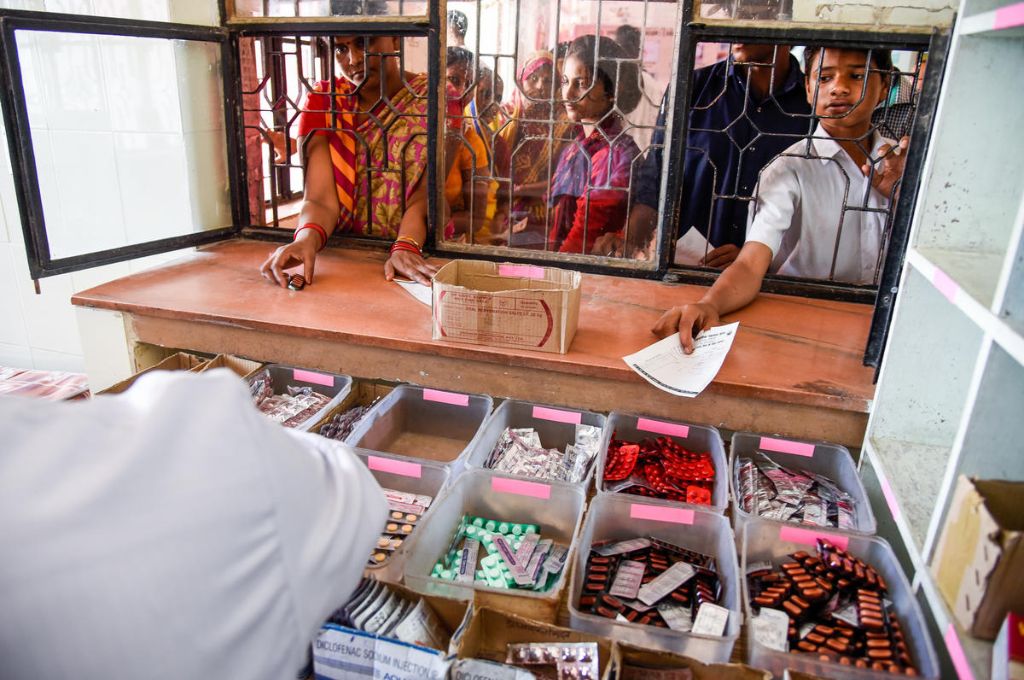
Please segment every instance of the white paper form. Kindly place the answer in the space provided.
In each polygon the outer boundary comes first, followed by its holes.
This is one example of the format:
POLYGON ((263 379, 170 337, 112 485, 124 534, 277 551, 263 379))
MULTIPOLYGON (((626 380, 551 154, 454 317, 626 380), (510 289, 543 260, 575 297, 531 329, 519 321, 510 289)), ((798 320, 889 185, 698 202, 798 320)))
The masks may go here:
POLYGON ((432 288, 416 282, 406 280, 394 279, 394 282, 401 286, 403 289, 418 301, 430 307, 432 306, 432 288))
POLYGON ((677 240, 674 258, 676 264, 696 266, 701 264, 706 254, 714 248, 697 228, 691 227, 677 240))
POLYGON ((735 323, 704 330, 694 339, 694 352, 688 355, 683 352, 677 333, 663 339, 633 354, 623 357, 624 362, 652 385, 677 396, 694 397, 700 394, 715 377, 731 347, 739 325, 735 323))

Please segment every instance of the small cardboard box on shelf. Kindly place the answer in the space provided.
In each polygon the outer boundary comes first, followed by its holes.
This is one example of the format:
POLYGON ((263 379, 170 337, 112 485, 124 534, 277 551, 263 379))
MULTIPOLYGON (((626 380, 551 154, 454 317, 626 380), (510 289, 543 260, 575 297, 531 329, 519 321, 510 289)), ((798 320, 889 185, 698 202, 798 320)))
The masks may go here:
POLYGON ((561 353, 568 351, 577 329, 581 294, 581 274, 577 272, 531 265, 462 260, 455 260, 443 266, 433 279, 433 339, 491 346, 561 353))
POLYGON ((1001 480, 978 480, 960 476, 957 482, 948 514, 931 567, 939 589, 960 626, 971 635, 992 641, 1009 611, 1024 611, 1024 581, 1019 577, 1024 571, 1024 506, 1020 502, 1024 495, 1024 483, 1001 480))

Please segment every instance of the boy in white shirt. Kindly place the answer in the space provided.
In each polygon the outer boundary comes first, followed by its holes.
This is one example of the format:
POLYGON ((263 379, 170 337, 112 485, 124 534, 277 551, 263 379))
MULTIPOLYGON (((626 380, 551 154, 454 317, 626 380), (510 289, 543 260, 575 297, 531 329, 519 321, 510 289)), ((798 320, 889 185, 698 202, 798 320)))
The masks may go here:
POLYGON ((887 93, 891 59, 887 51, 810 47, 805 51, 806 90, 819 122, 813 139, 796 143, 762 171, 745 243, 733 265, 725 270, 698 303, 671 308, 659 319, 652 332, 663 337, 678 331, 684 351, 691 352, 693 334, 718 323, 719 317, 753 302, 768 272, 870 284, 880 257, 889 205, 902 174, 908 138, 903 138, 898 145, 872 134, 871 114, 887 93))

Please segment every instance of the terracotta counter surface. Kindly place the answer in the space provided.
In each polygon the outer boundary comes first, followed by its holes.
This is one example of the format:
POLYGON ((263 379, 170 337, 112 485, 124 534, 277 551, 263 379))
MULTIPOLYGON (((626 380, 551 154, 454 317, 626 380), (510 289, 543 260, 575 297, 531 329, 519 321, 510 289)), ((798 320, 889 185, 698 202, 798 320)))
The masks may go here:
POLYGON ((382 276, 384 253, 331 249, 319 254, 314 284, 299 292, 278 288, 259 276, 258 266, 272 249, 269 243, 239 240, 209 246, 162 267, 116 280, 72 296, 73 305, 121 311, 127 315, 130 340, 206 352, 227 352, 366 377, 383 378, 606 411, 613 409, 725 426, 730 429, 751 429, 858 444, 861 440, 873 387, 873 370, 860 365, 872 311, 869 306, 768 295, 722 321, 740 321, 740 328, 730 353, 715 381, 695 400, 672 396, 649 385, 625 365, 621 358, 657 340, 649 331, 665 308, 700 298, 702 287, 598 275, 583 275, 579 328, 569 353, 564 355, 433 341, 428 308, 382 276))

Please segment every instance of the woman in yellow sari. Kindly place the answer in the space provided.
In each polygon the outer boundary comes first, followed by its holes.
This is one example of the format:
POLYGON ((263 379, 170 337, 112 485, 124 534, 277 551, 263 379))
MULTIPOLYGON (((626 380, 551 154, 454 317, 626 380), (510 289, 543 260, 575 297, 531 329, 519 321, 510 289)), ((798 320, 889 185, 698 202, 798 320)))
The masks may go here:
POLYGON ((517 74, 517 87, 504 111, 509 121, 499 134, 510 151, 510 167, 500 168, 501 176, 511 179, 509 246, 541 249, 545 247, 547 218, 546 195, 564 140, 564 110, 554 105, 552 86, 555 68, 554 56, 550 51, 542 50, 529 55, 517 74))

